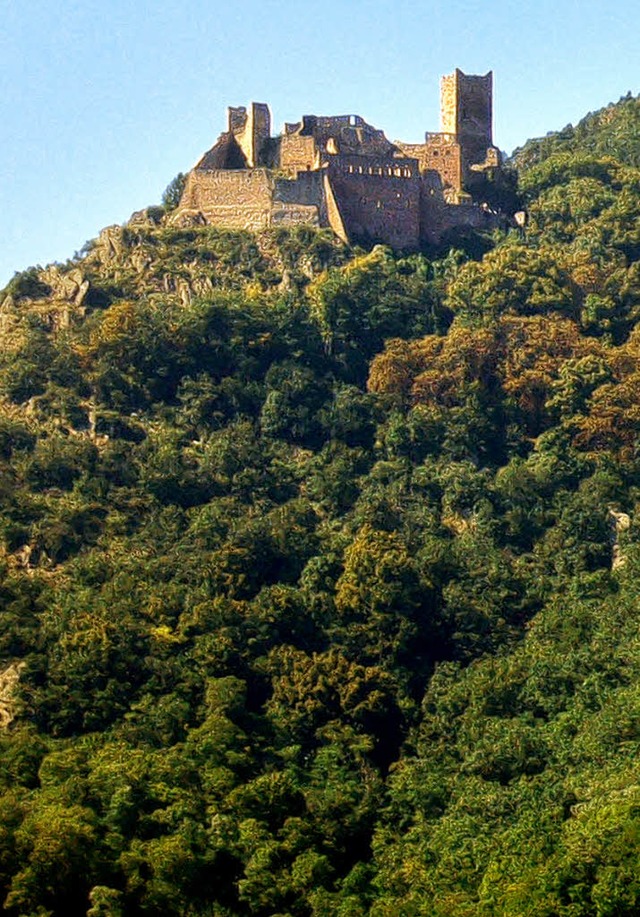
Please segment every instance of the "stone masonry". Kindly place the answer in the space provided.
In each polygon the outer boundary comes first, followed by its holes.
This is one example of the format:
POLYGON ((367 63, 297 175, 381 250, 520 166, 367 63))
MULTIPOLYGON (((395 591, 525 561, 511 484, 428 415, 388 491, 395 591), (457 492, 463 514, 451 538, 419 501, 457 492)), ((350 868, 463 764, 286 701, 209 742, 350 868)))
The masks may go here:
POLYGON ((482 200, 483 183, 501 167, 500 153, 492 141, 492 74, 471 77, 458 70, 441 80, 441 133, 426 132, 424 144, 392 142, 358 115, 324 117, 309 115, 294 123, 287 123, 282 134, 272 138, 268 105, 258 103, 228 109, 228 128, 189 174, 175 220, 181 222, 195 220, 226 228, 258 230, 272 226, 304 223, 331 228, 342 240, 363 243, 381 242, 399 250, 411 250, 440 240, 444 233, 456 227, 492 228, 501 219, 482 200))

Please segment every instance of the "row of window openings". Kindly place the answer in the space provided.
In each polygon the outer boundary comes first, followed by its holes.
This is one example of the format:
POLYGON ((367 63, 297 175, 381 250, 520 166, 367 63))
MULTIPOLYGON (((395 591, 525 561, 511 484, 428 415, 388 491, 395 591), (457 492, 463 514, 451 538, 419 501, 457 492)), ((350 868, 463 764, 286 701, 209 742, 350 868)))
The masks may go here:
POLYGON ((348 174, 363 174, 383 176, 383 175, 407 178, 413 177, 410 169, 398 167, 385 167, 379 166, 375 167, 371 166, 368 167, 349 165, 347 169, 348 174))
MULTIPOLYGON (((375 208, 378 210, 382 210, 386 209, 386 203, 378 199, 375 203, 375 208)), ((366 206, 373 202, 363 196, 360 200, 361 205, 366 206)), ((413 203, 410 199, 407 199, 404 205, 407 210, 412 209, 413 203)))

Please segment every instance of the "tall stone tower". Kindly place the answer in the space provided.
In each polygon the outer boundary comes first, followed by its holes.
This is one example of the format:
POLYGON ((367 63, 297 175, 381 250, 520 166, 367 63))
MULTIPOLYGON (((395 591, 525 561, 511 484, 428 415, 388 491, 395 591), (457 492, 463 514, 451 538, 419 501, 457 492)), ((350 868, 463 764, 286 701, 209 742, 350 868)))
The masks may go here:
POLYGON ((248 167, 253 168, 260 165, 260 153, 265 143, 270 137, 271 126, 269 109, 266 104, 252 102, 248 111, 245 107, 229 107, 228 112, 228 131, 233 134, 245 157, 248 167))
POLYGON ((483 76, 468 76, 457 68, 454 73, 441 78, 441 132, 455 135, 461 148, 463 161, 466 168, 485 161, 488 149, 493 147, 492 134, 492 71, 483 76))

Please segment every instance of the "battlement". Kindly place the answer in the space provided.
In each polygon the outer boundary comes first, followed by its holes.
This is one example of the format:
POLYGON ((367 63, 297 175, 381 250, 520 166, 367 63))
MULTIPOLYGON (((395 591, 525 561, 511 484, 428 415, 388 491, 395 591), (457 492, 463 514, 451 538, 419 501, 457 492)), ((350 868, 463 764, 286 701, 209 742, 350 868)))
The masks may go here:
POLYGON ((392 141, 358 114, 327 116, 305 115, 298 121, 285 123, 282 135, 271 137, 271 114, 265 103, 228 108, 228 128, 190 173, 176 218, 186 220, 193 211, 213 225, 254 228, 289 222, 305 222, 331 226, 343 239, 383 241, 396 248, 417 248, 425 241, 435 241, 443 231, 457 224, 480 225, 487 221, 488 208, 477 198, 486 175, 500 168, 500 153, 492 144, 493 74, 467 75, 458 69, 441 80, 441 132, 426 132, 422 145, 392 141))

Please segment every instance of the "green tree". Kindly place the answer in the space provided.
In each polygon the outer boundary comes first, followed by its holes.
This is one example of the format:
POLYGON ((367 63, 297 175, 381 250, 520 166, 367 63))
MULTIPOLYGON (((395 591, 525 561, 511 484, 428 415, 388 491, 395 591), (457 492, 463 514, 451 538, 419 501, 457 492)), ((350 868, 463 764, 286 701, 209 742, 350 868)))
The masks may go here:
POLYGON ((163 192, 162 197, 162 205, 166 211, 172 211, 178 207, 186 182, 187 177, 183 172, 178 172, 163 192))

